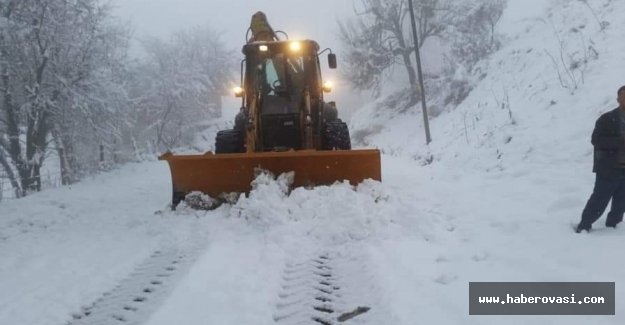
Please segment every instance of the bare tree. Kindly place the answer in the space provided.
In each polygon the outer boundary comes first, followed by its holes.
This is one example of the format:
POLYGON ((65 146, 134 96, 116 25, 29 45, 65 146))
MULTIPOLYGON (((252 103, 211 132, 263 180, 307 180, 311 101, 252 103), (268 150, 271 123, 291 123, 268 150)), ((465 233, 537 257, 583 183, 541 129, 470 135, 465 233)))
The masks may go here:
MULTIPOLYGON (((416 72, 411 59, 414 48, 407 19, 409 19, 408 7, 405 0, 362 0, 360 9, 356 9, 357 17, 345 22, 339 22, 339 37, 345 48, 349 74, 344 75, 356 89, 373 89, 375 96, 379 93, 381 82, 385 74, 392 68, 398 65, 404 67, 410 83, 415 91, 412 96, 411 105, 418 101, 416 72)), ((451 8, 447 0, 417 0, 415 6, 417 25, 417 32, 422 46, 428 38, 439 36, 445 29, 446 18, 451 8)))
POLYGON ((1 1, 0 46, 3 100, 0 109, 3 123, 0 127, 0 147, 8 167, 3 164, 4 169, 15 170, 20 196, 32 191, 41 190, 40 168, 45 160, 51 141, 55 143, 61 162, 63 179, 69 182, 73 180, 72 170, 78 169, 78 159, 74 149, 78 140, 84 141, 89 133, 83 133, 80 137, 71 135, 84 130, 85 122, 94 122, 87 117, 96 115, 95 105, 106 101, 97 94, 105 91, 98 87, 108 76, 102 72, 107 64, 121 58, 114 53, 125 52, 123 32, 115 28, 116 24, 110 21, 110 9, 99 0, 64 1, 46 0, 1 1))
POLYGON ((134 64, 126 57, 129 39, 128 28, 113 17, 106 0, 0 0, 0 169, 4 170, 19 197, 41 189, 41 166, 53 152, 58 156, 63 185, 78 181, 84 175, 100 168, 105 150, 115 163, 127 160, 128 152, 137 152, 142 139, 149 139, 161 149, 168 149, 186 142, 192 136, 198 121, 216 117, 221 113, 221 97, 233 82, 233 54, 227 50, 217 34, 207 29, 198 28, 178 33, 166 42, 151 39, 146 46, 148 56, 144 61, 134 64))
POLYGON ((482 0, 461 3, 456 9, 464 14, 460 15, 456 15, 452 21, 447 38, 451 41, 452 52, 454 60, 463 64, 470 70, 477 62, 485 57, 499 48, 499 43, 496 36, 496 27, 500 20, 506 5, 506 0, 482 0))
POLYGON ((2 27, 2 37, 0 37, 2 52, 4 100, 2 110, 4 114, 5 127, 2 135, 4 141, 0 142, 10 157, 20 181, 20 195, 24 195, 27 191, 40 190, 40 168, 47 146, 50 112, 47 108, 47 99, 52 95, 44 85, 48 76, 47 71, 50 62, 49 51, 50 39, 46 24, 52 20, 50 16, 53 4, 46 1, 6 1, 2 6, 4 23, 2 27))
POLYGON ((235 68, 232 52, 225 47, 218 34, 207 28, 196 28, 175 33, 168 42, 154 38, 145 41, 144 46, 148 54, 148 59, 137 67, 132 93, 137 111, 137 131, 134 138, 142 139, 147 138, 161 150, 168 150, 180 145, 189 144, 199 122, 221 116, 221 96, 226 94, 228 88, 233 83, 235 68))
MULTIPOLYGON (((415 50, 407 21, 408 15, 406 0, 361 0, 361 8, 355 9, 356 17, 344 22, 339 22, 339 36, 346 53, 344 57, 348 68, 344 77, 358 90, 373 90, 374 97, 379 94, 381 83, 396 66, 404 68, 413 91, 408 107, 414 105, 420 97, 417 92, 415 71, 411 58, 415 50)), ((473 65, 499 47, 496 29, 507 0, 482 0, 478 1, 460 0, 415 0, 415 16, 421 48, 429 39, 436 38, 451 49, 448 55, 454 64, 465 65, 464 69, 470 71, 473 65)), ((446 71, 455 71, 454 67, 446 71)))
POLYGON ((51 70, 58 82, 54 85, 57 96, 50 104, 53 112, 51 133, 60 162, 63 183, 68 184, 80 178, 84 173, 94 169, 98 158, 97 149, 101 143, 109 146, 120 141, 121 116, 128 106, 127 98, 125 94, 123 77, 119 75, 124 70, 129 32, 123 25, 113 19, 108 6, 99 4, 98 1, 84 1, 78 12, 67 11, 76 19, 73 32, 68 35, 72 46, 55 46, 53 63, 51 70))

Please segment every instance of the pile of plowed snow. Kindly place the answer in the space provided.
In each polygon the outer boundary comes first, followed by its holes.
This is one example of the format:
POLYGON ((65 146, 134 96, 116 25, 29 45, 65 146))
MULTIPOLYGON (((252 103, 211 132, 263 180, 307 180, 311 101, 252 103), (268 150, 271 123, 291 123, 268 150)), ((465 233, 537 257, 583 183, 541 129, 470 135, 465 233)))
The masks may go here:
MULTIPOLYGON (((288 173, 277 176, 265 172, 259 174, 252 183, 252 189, 249 194, 240 196, 235 202, 221 206, 216 213, 227 218, 240 219, 252 228, 263 231, 286 232, 284 235, 310 236, 328 243, 333 243, 367 239, 371 237, 386 238, 402 232, 421 234, 426 238, 434 237, 434 234, 447 228, 436 213, 429 211, 420 211, 417 200, 404 191, 398 191, 377 181, 367 180, 356 186, 351 185, 346 181, 327 186, 305 187, 292 188, 294 173, 288 173)), ((191 213, 189 208, 184 206, 176 213, 184 214, 191 213)))

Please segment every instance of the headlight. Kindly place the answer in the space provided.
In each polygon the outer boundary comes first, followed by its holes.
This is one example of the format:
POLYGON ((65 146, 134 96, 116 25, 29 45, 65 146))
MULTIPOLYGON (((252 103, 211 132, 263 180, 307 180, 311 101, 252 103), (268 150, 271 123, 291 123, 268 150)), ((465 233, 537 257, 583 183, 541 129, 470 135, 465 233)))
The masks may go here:
POLYGON ((323 92, 324 92, 328 93, 332 91, 333 83, 330 81, 325 81, 322 87, 323 92))
POLYGON ((234 90, 235 97, 241 97, 243 96, 245 91, 244 90, 242 87, 236 86, 238 87, 234 87, 233 92, 234 90))
POLYGON ((259 51, 263 52, 267 52, 268 50, 268 46, 266 45, 260 45, 259 47, 259 51))
POLYGON ((294 52, 299 52, 301 49, 301 43, 296 41, 292 42, 290 42, 289 47, 290 50, 294 52))

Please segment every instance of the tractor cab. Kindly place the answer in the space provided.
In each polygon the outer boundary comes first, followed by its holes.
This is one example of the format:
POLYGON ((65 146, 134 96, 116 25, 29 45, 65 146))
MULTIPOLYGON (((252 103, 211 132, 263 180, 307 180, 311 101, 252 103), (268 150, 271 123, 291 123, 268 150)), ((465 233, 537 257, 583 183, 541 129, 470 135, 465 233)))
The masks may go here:
MULTIPOLYGON (((321 75, 317 42, 310 40, 288 41, 254 42, 245 45, 242 51, 245 56, 242 66, 246 67, 242 74, 244 89, 240 94, 243 99, 243 114, 250 116, 249 107, 258 108, 258 126, 259 140, 256 144, 260 151, 274 151, 295 150, 318 147, 320 142, 321 126, 324 110, 330 110, 334 108, 324 103, 323 98, 324 88, 321 75), (305 140, 307 127, 312 137, 307 145, 305 140)), ((335 67, 336 57, 330 52, 329 58, 330 66, 335 67)))

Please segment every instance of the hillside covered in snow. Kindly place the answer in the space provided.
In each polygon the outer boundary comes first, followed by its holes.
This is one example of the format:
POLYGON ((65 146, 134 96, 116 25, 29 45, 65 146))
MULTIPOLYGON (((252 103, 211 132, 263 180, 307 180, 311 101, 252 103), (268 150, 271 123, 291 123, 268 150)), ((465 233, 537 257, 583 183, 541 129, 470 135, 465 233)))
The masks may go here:
POLYGON ((358 135, 362 145, 381 147, 387 154, 414 158, 420 161, 432 160, 478 170, 508 170, 538 163, 558 165, 557 169, 581 168, 582 163, 587 170, 591 162, 590 134, 599 115, 616 107, 616 92, 625 82, 620 72, 625 62, 621 56, 624 48, 618 41, 625 36, 619 18, 624 9, 623 4, 617 1, 519 1, 511 0, 498 27, 504 39, 502 48, 487 59, 477 68, 473 89, 465 100, 455 109, 445 111, 431 121, 433 143, 429 147, 425 147, 420 104, 406 114, 397 113, 387 103, 398 104, 386 98, 370 104, 352 119, 352 132, 358 135))

